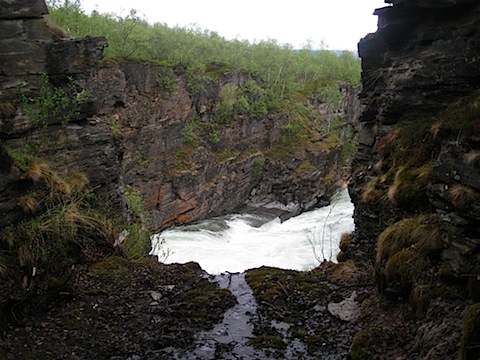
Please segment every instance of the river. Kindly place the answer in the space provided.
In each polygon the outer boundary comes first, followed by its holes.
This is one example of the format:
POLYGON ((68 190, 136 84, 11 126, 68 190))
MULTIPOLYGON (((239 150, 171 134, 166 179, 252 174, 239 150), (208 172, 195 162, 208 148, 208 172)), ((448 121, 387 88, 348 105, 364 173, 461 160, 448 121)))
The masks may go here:
POLYGON ((156 255, 160 262, 168 264, 195 261, 209 274, 231 273, 242 272, 248 269, 263 266, 271 266, 284 269, 301 270, 311 270, 324 260, 335 260, 339 250, 338 244, 342 233, 354 231, 353 207, 346 188, 333 198, 330 205, 312 211, 306 212, 282 222, 277 218, 272 219, 265 215, 237 214, 220 217, 185 226, 172 228, 152 236, 152 255, 156 255))

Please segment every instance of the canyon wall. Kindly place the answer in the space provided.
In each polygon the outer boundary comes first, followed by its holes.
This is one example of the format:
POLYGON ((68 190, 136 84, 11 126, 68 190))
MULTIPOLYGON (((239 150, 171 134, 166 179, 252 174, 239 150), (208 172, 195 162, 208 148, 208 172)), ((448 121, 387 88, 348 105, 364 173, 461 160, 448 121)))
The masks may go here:
MULTIPOLYGON (((262 116, 237 114, 220 126, 215 123, 221 103, 221 95, 225 88, 240 88, 250 80, 261 86, 261 80, 235 69, 224 70, 214 69, 214 79, 194 83, 181 65, 174 68, 138 62, 102 61, 102 52, 108 41, 102 38, 70 39, 46 22, 47 9, 43 1, 1 1, 0 28, 3 34, 0 40, 0 134, 2 138, 2 173, 0 189, 1 228, 24 216, 15 198, 28 193, 30 184, 22 176, 21 171, 13 166, 4 148, 12 152, 32 151, 60 172, 84 171, 97 195, 106 204, 111 215, 125 219, 132 215, 125 198, 133 192, 141 197, 148 214, 149 226, 156 230, 238 210, 248 205, 260 206, 267 203, 277 202, 288 206, 288 215, 293 215, 324 203, 342 184, 341 144, 331 144, 320 134, 309 140, 304 149, 298 153, 280 156, 285 125, 289 123, 288 114, 269 114, 262 116), (64 89, 74 98, 83 98, 67 122, 49 116, 41 126, 30 118, 18 98, 22 95, 32 103, 45 86, 45 73, 53 86, 64 89), (169 85, 164 85, 167 74, 169 85)), ((344 88, 344 98, 349 104, 356 99, 355 89, 344 88)))
POLYGON ((448 199, 447 191, 454 185, 461 185, 476 193, 480 190, 478 182, 478 164, 473 159, 478 150, 479 131, 477 93, 480 83, 479 52, 480 48, 479 9, 476 1, 387 1, 395 5, 375 11, 379 18, 379 27, 377 32, 362 39, 359 45, 363 71, 362 75, 363 89, 360 96, 365 108, 360 118, 359 147, 353 166, 353 181, 349 189, 356 205, 357 242, 367 252, 371 253, 375 251, 377 236, 387 227, 402 218, 420 213, 426 207, 425 212, 441 213, 455 218, 456 223, 475 228, 474 223, 477 217, 474 209, 460 210, 448 199), (401 170, 419 170, 423 165, 427 173, 423 186, 421 173, 412 174, 412 185, 417 184, 419 189, 406 189, 403 195, 395 192, 402 184, 401 170))
MULTIPOLYGON (((352 166, 352 179, 349 189, 355 208, 355 233, 351 241, 347 239, 342 243, 341 260, 350 258, 372 267, 380 295, 399 307, 403 304, 413 312, 403 315, 423 320, 417 323, 410 349, 416 358, 479 358, 474 343, 478 328, 478 313, 473 306, 468 316, 463 316, 469 305, 479 301, 480 239, 480 68, 480 4, 476 1, 388 0, 391 6, 376 10, 378 18, 378 31, 365 37, 359 44, 359 53, 362 59, 362 84, 361 101, 365 107, 360 117, 359 148, 352 166)), ((399 332, 393 328, 384 331, 399 332)))

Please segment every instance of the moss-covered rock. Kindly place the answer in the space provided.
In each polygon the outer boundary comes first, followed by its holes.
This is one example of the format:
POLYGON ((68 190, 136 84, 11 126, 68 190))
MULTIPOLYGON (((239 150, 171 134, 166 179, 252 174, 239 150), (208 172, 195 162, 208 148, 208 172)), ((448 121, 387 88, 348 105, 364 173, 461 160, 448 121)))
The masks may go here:
POLYGON ((251 288, 258 303, 270 304, 272 311, 304 312, 306 304, 316 299, 323 298, 329 290, 328 286, 321 281, 326 279, 325 274, 320 271, 316 271, 304 272, 266 267, 262 267, 257 269, 249 270, 246 275, 246 280, 251 288))

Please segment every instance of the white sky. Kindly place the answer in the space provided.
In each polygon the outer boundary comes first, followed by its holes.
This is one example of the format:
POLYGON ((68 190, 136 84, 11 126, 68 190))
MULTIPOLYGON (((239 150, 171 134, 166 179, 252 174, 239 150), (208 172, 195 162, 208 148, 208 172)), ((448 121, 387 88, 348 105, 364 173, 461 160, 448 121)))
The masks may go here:
POLYGON ((367 34, 376 31, 377 17, 372 15, 375 9, 386 6, 383 0, 297 0, 293 1, 269 0, 151 0, 82 0, 82 7, 88 13, 95 9, 101 12, 112 12, 126 16, 133 7, 151 23, 157 22, 164 23, 171 27, 175 26, 188 27, 196 23, 200 28, 211 30, 228 39, 246 39, 253 42, 275 38, 280 43, 288 43, 299 49, 310 40, 316 49, 323 40, 329 50, 356 50, 358 41, 367 34))

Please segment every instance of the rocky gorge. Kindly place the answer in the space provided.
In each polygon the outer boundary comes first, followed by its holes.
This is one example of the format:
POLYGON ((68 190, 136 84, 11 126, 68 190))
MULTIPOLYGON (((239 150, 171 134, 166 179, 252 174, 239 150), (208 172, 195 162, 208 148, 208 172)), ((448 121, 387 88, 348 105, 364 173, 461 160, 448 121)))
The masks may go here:
MULTIPOLYGON (((342 159, 342 142, 308 128, 308 139, 295 137, 288 126, 292 121, 287 114, 265 112, 257 101, 263 85, 261 79, 250 73, 222 64, 210 64, 206 74, 191 73, 182 65, 169 67, 146 62, 103 59, 103 49, 109 44, 106 38, 73 39, 48 23, 47 7, 43 1, 1 1, 0 101, 1 167, 0 201, 3 255, 18 251, 17 265, 9 266, 0 261, 2 275, 0 308, 2 333, 1 356, 9 358, 49 357, 112 358, 122 355, 168 357, 169 348, 189 348, 196 332, 210 328, 234 302, 231 293, 208 282, 198 265, 164 266, 150 262, 131 262, 123 257, 121 249, 112 246, 111 229, 103 227, 99 238, 109 233, 107 244, 100 239, 80 251, 73 243, 73 253, 55 255, 58 248, 44 246, 49 241, 63 243, 60 239, 35 238, 25 244, 14 232, 28 231, 28 221, 43 210, 52 215, 52 202, 59 202, 68 220, 75 218, 75 225, 99 226, 99 219, 94 215, 78 218, 78 198, 64 200, 65 195, 86 196, 118 223, 137 221, 152 231, 246 208, 258 210, 263 205, 280 203, 277 209, 268 208, 283 219, 323 204, 343 185, 346 172, 342 159), (249 102, 260 109, 223 114, 230 92, 245 88, 249 102), (92 326, 124 332, 111 348, 101 350, 101 343, 113 335, 101 330, 88 340, 81 334, 92 326), (54 323, 66 325, 72 322, 72 344, 65 339, 65 348, 53 342, 58 336, 54 323), (137 320, 117 326, 109 323, 114 316, 126 317, 128 313, 137 320), (75 190, 87 178, 90 191, 85 195, 75 195, 75 190), (134 333, 140 333, 133 350, 124 339, 134 333), (97 317, 89 310, 100 307, 114 312, 97 317), (153 347, 144 343, 145 336, 152 338, 153 347), (83 309, 69 319, 73 308, 83 309), (144 323, 152 323, 152 329, 142 328, 144 323), (70 183, 69 174, 80 174, 70 183), (43 330, 36 326, 39 322, 45 325, 43 330), (38 257, 40 266, 31 257, 38 257), (23 333, 14 336, 11 330, 23 333), (152 305, 151 293, 156 294, 152 305)), ((319 98, 308 99, 325 118, 340 118, 350 127, 359 106, 354 87, 343 86, 341 95, 343 106, 332 110, 319 98)), ((48 227, 53 221, 48 218, 42 226, 48 227)), ((61 224, 67 237, 70 230, 61 224)))
MULTIPOLYGON (((29 5, 3 4, 10 12, 2 12, 4 50, 2 56, 2 132, 6 146, 18 149, 27 144, 55 161, 60 171, 73 170, 86 172, 92 186, 108 198, 117 214, 126 213, 124 194, 127 186, 138 190, 152 219, 150 227, 156 230, 240 209, 248 203, 253 204, 277 201, 284 204, 296 204, 294 213, 314 208, 324 196, 326 201, 343 180, 340 143, 329 146, 321 136, 308 140, 313 145, 290 156, 276 155, 285 126, 290 120, 284 115, 251 116, 240 112, 231 122, 218 125, 223 94, 258 82, 252 76, 235 69, 213 64, 209 70, 210 79, 188 74, 180 64, 173 69, 151 64, 120 61, 101 62, 102 52, 107 45, 105 38, 57 39, 43 17, 47 10, 41 1, 29 5), (77 95, 90 94, 78 108, 74 118, 65 126, 50 118, 47 131, 36 126, 25 115, 14 110, 20 87, 27 96, 32 96, 42 88, 42 74, 47 74, 54 85, 65 87, 71 79, 77 95)), ((15 203, 1 205, 5 210, 5 225, 19 215, 15 203)), ((348 91, 344 94, 355 99, 355 91, 348 91)))
MULTIPOLYGON (((337 264, 327 263, 308 273, 269 268, 249 269, 245 277, 257 302, 257 317, 252 319, 254 337, 247 342, 258 358, 385 359, 478 359, 480 352, 479 261, 480 122, 479 93, 480 7, 475 0, 387 0, 388 6, 375 12, 379 18, 378 31, 361 40, 358 51, 362 61, 361 107, 351 91, 345 90, 343 114, 351 123, 362 110, 358 120, 358 151, 352 163, 349 191, 355 206, 355 232, 343 235, 337 264)), ((69 39, 57 36, 45 23, 46 8, 44 2, 0 1, 1 58, 0 79, 0 170, 0 227, 6 228, 24 216, 17 199, 32 187, 7 152, 32 143, 38 153, 51 158, 60 171, 80 170, 87 173, 92 187, 109 203, 109 209, 125 219, 133 215, 125 197, 135 188, 152 219, 149 226, 158 229, 276 200, 301 211, 321 204, 343 180, 339 146, 333 146, 321 135, 311 138, 303 150, 279 159, 277 147, 289 118, 238 115, 233 123, 211 127, 225 88, 262 81, 235 69, 211 66, 218 80, 198 86, 180 65, 169 72, 174 90, 157 79, 165 70, 158 65, 120 61, 101 61, 105 38, 69 39), (54 84, 67 86, 72 77, 74 95, 89 94, 67 124, 49 123, 47 130, 37 127, 16 107, 19 90, 32 95, 42 88, 42 73, 47 73, 54 84)), ((105 359, 182 358, 195 342, 195 334, 212 328, 236 302, 231 292, 212 283, 195 263, 166 266, 150 261, 139 263, 128 261, 111 246, 97 246, 81 263, 75 263, 68 273, 37 281, 37 288, 20 290, 2 284, 0 355, 6 358, 105 359)), ((236 340, 216 344, 212 358, 234 359, 236 340)))

